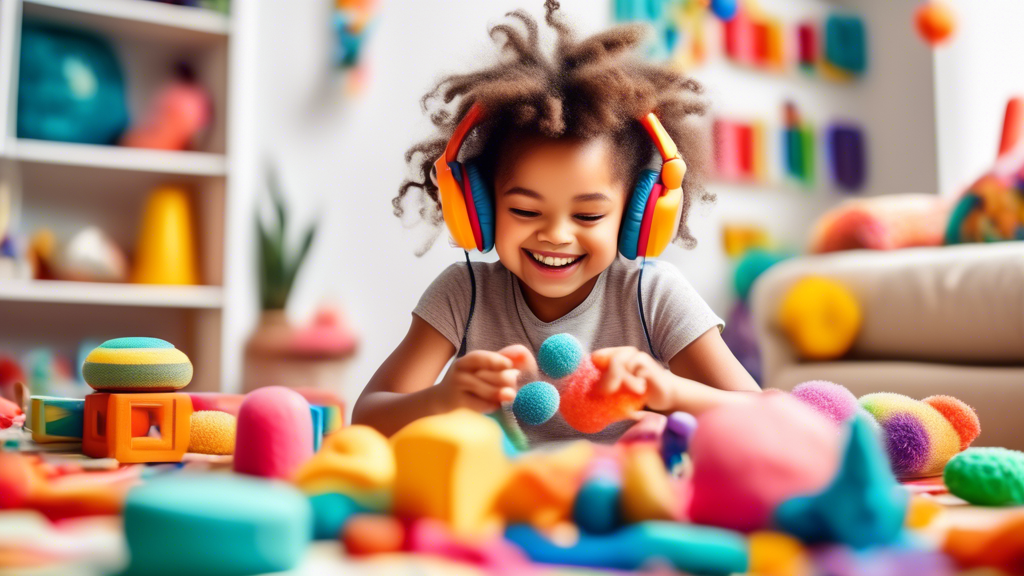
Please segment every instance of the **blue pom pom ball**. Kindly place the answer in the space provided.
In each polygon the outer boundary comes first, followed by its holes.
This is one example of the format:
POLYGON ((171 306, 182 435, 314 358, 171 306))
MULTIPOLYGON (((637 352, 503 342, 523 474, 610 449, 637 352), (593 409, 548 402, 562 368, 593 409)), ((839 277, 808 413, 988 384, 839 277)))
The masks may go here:
POLYGON ((711 0, 710 5, 712 12, 719 18, 724 21, 729 21, 736 15, 738 8, 738 4, 737 0, 711 0))
POLYGON ((512 409, 517 420, 521 423, 533 426, 545 423, 558 411, 560 399, 557 389, 548 382, 536 381, 523 386, 517 393, 512 409))
POLYGON ((549 376, 556 379, 565 377, 576 371, 584 355, 583 348, 580 342, 570 334, 560 333, 547 338, 542 344, 538 352, 537 361, 540 369, 549 376))

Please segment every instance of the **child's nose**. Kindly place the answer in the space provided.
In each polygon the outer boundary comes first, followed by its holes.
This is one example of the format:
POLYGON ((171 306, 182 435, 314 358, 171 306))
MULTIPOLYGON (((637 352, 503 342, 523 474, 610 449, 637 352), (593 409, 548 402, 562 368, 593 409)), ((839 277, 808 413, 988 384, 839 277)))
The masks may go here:
POLYGON ((538 240, 557 245, 572 243, 573 239, 571 223, 559 218, 550 220, 541 229, 538 235, 538 240))

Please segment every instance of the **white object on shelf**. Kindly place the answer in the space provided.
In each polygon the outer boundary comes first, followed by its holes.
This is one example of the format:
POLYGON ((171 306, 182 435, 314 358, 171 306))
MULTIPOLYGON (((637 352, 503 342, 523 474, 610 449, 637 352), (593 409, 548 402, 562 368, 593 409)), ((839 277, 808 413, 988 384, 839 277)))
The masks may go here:
POLYGON ((22 161, 161 173, 203 176, 223 176, 227 174, 227 163, 225 155, 201 152, 175 151, 57 142, 27 139, 14 139, 8 144, 6 155, 22 161))
POLYGON ((222 288, 213 286, 184 286, 48 281, 0 281, 0 301, 43 302, 58 303, 194 309, 219 309, 223 304, 222 288))
POLYGON ((221 37, 228 35, 230 30, 230 20, 228 16, 212 10, 140 0, 23 0, 27 13, 49 19, 61 19, 56 9, 69 12, 67 19, 77 23, 111 32, 126 31, 136 35, 146 34, 167 37, 174 34, 183 35, 221 37))

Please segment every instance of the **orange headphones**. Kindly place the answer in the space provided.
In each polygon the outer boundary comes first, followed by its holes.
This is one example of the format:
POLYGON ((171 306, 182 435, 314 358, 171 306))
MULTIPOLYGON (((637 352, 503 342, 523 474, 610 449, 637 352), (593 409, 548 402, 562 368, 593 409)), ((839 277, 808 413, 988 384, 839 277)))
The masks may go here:
MULTIPOLYGON (((641 171, 625 209, 619 235, 619 252, 628 259, 640 257, 657 257, 671 241, 677 231, 682 203, 682 183, 686 170, 686 166, 673 142, 653 112, 639 119, 661 155, 662 163, 660 171, 648 170, 641 171)), ((483 120, 485 114, 482 107, 475 103, 458 125, 444 152, 435 163, 432 175, 439 189, 443 218, 454 241, 466 251, 479 250, 485 253, 494 247, 494 201, 490 188, 478 165, 471 160, 463 163, 457 161, 458 154, 468 133, 483 120)))

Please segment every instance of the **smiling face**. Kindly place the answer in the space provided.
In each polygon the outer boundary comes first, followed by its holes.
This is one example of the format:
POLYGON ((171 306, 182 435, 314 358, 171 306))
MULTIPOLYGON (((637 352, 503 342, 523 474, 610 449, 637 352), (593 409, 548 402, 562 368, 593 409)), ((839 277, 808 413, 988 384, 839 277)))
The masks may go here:
POLYGON ((502 264, 520 279, 535 297, 558 299, 576 294, 583 289, 589 294, 593 280, 613 262, 617 255, 617 239, 626 197, 625 184, 615 179, 611 145, 603 138, 584 141, 533 138, 521 144, 512 162, 498 171, 495 193, 496 200, 495 247, 502 264))

